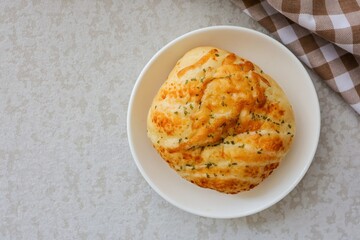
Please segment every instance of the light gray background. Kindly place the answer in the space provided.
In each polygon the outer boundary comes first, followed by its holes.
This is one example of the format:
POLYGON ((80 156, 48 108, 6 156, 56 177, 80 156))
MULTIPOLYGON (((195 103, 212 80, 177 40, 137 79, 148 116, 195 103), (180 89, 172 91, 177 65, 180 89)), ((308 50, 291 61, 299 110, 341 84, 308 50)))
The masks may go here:
POLYGON ((248 27, 266 33, 264 29, 227 0, 187 1, 92 1, 19 1, 5 0, 0 3, 0 239, 360 239, 360 117, 349 107, 316 76, 311 73, 320 101, 322 120, 320 143, 313 163, 301 183, 286 197, 276 205, 257 214, 245 218, 226 220, 209 219, 196 216, 175 208, 160 197, 149 187, 135 166, 128 146, 126 130, 126 113, 131 90, 141 69, 156 51, 173 39, 189 31, 212 25, 232 25, 248 27))

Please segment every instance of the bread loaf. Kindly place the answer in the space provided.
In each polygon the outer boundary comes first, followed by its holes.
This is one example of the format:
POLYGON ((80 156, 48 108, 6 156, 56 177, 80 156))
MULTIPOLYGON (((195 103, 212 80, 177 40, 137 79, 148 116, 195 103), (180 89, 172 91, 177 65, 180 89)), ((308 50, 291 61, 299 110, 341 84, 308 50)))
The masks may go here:
POLYGON ((251 189, 258 185, 276 169, 290 148, 295 132, 295 121, 292 108, 286 96, 278 84, 255 64, 230 52, 214 47, 198 47, 187 52, 176 64, 154 98, 148 114, 147 125, 148 135, 154 147, 165 161, 181 176, 191 182, 201 187, 213 189, 221 192, 233 194, 251 189))

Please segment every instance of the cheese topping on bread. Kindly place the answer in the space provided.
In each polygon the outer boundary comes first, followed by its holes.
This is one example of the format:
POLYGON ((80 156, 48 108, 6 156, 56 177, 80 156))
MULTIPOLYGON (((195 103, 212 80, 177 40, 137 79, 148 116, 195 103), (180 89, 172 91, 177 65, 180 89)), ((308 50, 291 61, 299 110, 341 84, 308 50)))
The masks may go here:
POLYGON ((214 47, 199 47, 189 51, 178 61, 166 80, 159 90, 153 101, 148 114, 147 125, 148 135, 154 147, 168 164, 184 178, 198 186, 232 194, 252 189, 268 177, 279 164, 289 150, 295 134, 295 121, 292 108, 286 96, 278 84, 255 64, 230 52, 214 47))

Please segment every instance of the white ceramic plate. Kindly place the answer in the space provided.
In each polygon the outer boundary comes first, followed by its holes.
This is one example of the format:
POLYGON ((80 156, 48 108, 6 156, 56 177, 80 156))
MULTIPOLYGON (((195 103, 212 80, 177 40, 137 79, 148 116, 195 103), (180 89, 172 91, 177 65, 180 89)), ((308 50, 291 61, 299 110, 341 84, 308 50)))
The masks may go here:
POLYGON ((130 99, 127 120, 127 128, 130 147, 137 166, 145 179, 156 192, 170 203, 188 212, 202 216, 217 218, 231 218, 240 217, 256 213, 269 207, 281 200, 298 184, 310 166, 317 147, 320 130, 320 112, 318 100, 312 81, 301 63, 289 50, 277 41, 261 33, 246 28, 227 26, 218 26, 197 30, 186 34, 174 40, 161 49, 145 66, 137 80, 130 99), (147 114, 153 98, 178 59, 192 48, 205 45, 210 45, 230 51, 255 63, 276 80, 287 95, 294 109, 296 120, 297 130, 293 145, 289 153, 273 174, 253 190, 233 195, 229 195, 206 189, 201 188, 183 179, 164 162, 152 146, 150 141, 147 137, 146 124, 147 114))

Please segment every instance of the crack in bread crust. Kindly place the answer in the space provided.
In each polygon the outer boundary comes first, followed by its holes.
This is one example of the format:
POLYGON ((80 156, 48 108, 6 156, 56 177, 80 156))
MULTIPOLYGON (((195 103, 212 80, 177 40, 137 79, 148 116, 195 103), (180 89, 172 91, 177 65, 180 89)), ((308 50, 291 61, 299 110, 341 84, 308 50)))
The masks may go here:
POLYGON ((253 63, 234 54, 218 48, 210 47, 200 47, 189 51, 178 61, 155 97, 148 114, 147 125, 148 135, 155 148, 166 162, 184 178, 198 186, 232 194, 252 189, 271 174, 279 165, 291 146, 295 133, 295 123, 293 111, 283 91, 274 80, 253 63))

